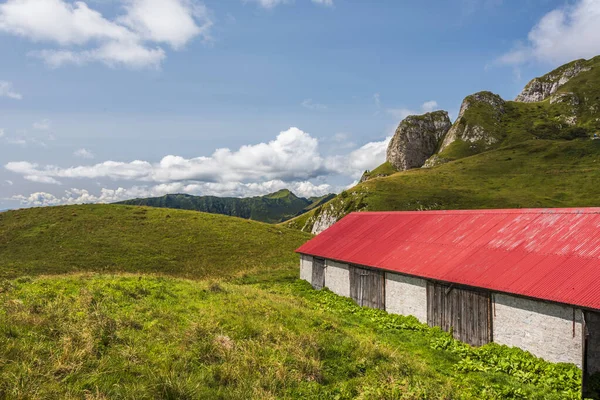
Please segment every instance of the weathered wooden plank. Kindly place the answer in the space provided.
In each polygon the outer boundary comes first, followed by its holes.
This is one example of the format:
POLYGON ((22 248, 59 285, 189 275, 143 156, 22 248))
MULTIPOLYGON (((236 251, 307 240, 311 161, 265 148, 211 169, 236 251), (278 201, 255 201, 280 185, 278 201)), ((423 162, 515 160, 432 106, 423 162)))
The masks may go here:
POLYGON ((312 278, 312 286, 316 289, 321 290, 325 285, 325 263, 323 259, 315 258, 313 259, 312 278))
POLYGON ((428 314, 427 321, 430 326, 438 326, 447 331, 452 331, 455 338, 473 345, 478 346, 488 343, 491 339, 491 301, 489 293, 469 290, 436 283, 429 282, 427 286, 427 308, 428 314))

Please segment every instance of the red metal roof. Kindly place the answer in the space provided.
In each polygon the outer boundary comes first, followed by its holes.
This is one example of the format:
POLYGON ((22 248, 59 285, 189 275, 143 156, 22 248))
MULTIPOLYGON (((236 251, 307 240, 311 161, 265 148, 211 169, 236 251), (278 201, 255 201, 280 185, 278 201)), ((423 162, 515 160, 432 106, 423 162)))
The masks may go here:
POLYGON ((600 309, 600 208, 580 208, 576 209, 536 209, 388 212, 363 212, 350 214, 334 225, 297 249, 299 253, 421 277, 580 306, 587 308, 600 309))

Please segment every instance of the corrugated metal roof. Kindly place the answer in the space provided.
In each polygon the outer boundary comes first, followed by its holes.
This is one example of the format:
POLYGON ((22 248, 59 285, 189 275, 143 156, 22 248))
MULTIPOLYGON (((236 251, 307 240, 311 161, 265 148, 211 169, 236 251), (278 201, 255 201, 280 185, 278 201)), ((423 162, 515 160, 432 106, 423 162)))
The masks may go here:
POLYGON ((600 309, 600 208, 580 208, 576 209, 532 209, 386 212, 368 212, 352 213, 299 248, 297 252, 310 255, 437 280, 596 309, 600 309))

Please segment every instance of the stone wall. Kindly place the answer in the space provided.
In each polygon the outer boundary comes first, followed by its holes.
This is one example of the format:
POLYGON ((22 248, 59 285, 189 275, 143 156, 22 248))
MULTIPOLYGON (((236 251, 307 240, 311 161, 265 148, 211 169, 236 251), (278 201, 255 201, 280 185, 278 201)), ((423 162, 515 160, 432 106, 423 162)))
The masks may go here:
POLYGON ((350 285, 349 266, 346 264, 337 262, 330 260, 325 260, 325 286, 333 292, 341 296, 350 297, 350 285))
POLYGON ((385 301, 386 309, 389 313, 404 315, 414 315, 421 323, 427 323, 427 287, 426 280, 393 273, 386 273, 385 301))
POLYGON ((497 343, 520 348, 551 362, 563 362, 575 364, 581 368, 582 364, 582 311, 569 306, 527 299, 503 294, 495 293, 492 298, 493 302, 493 341, 497 343), (573 323, 575 315, 575 327, 573 323))
POLYGON ((301 279, 305 280, 312 284, 312 266, 313 258, 314 257, 302 254, 300 256, 300 279, 301 279))

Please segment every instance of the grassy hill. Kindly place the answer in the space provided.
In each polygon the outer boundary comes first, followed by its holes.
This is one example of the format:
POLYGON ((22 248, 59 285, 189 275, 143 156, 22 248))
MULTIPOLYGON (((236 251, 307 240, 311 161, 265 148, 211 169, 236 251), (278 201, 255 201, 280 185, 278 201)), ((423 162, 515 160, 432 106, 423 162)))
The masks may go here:
POLYGON ((576 366, 546 363, 519 350, 493 345, 474 350, 453 340, 447 334, 418 323, 415 318, 390 315, 382 311, 358 307, 351 300, 339 297, 327 291, 315 291, 303 281, 250 284, 240 281, 221 283, 130 275, 114 276, 106 275, 21 278, 0 285, 0 390, 0 398, 87 399, 271 399, 279 398, 318 399, 578 399, 580 373, 576 366))
POLYGON ((83 205, 27 209, 0 213, 0 279, 26 275, 52 274, 93 271, 149 273, 166 274, 194 278, 232 276, 242 271, 289 268, 297 266, 297 257, 292 251, 311 236, 262 223, 218 215, 188 211, 116 205, 83 205))
POLYGON ((263 196, 244 198, 205 196, 195 196, 184 194, 170 194, 159 197, 127 200, 116 204, 136 205, 191 210, 232 216, 270 223, 276 223, 284 221, 303 213, 331 199, 335 195, 328 195, 320 197, 306 198, 299 197, 286 189, 263 196))
POLYGON ((113 205, 86 205, 18 210, 0 214, 0 398, 87 399, 243 399, 308 398, 351 399, 355 398, 442 399, 578 399, 580 371, 573 365, 547 363, 519 350, 491 344, 476 350, 454 340, 446 332, 420 324, 414 318, 387 314, 383 311, 363 308, 326 290, 314 292, 308 283, 297 280, 299 258, 292 251, 311 236, 305 233, 243 219, 185 211, 113 205))
POLYGON ((563 140, 532 140, 471 156, 429 169, 418 169, 394 173, 388 176, 370 179, 341 194, 327 204, 283 224, 284 226, 311 231, 315 223, 324 217, 338 219, 352 211, 361 210, 377 211, 410 210, 554 207, 600 206, 600 140, 581 139, 569 141, 563 140))

